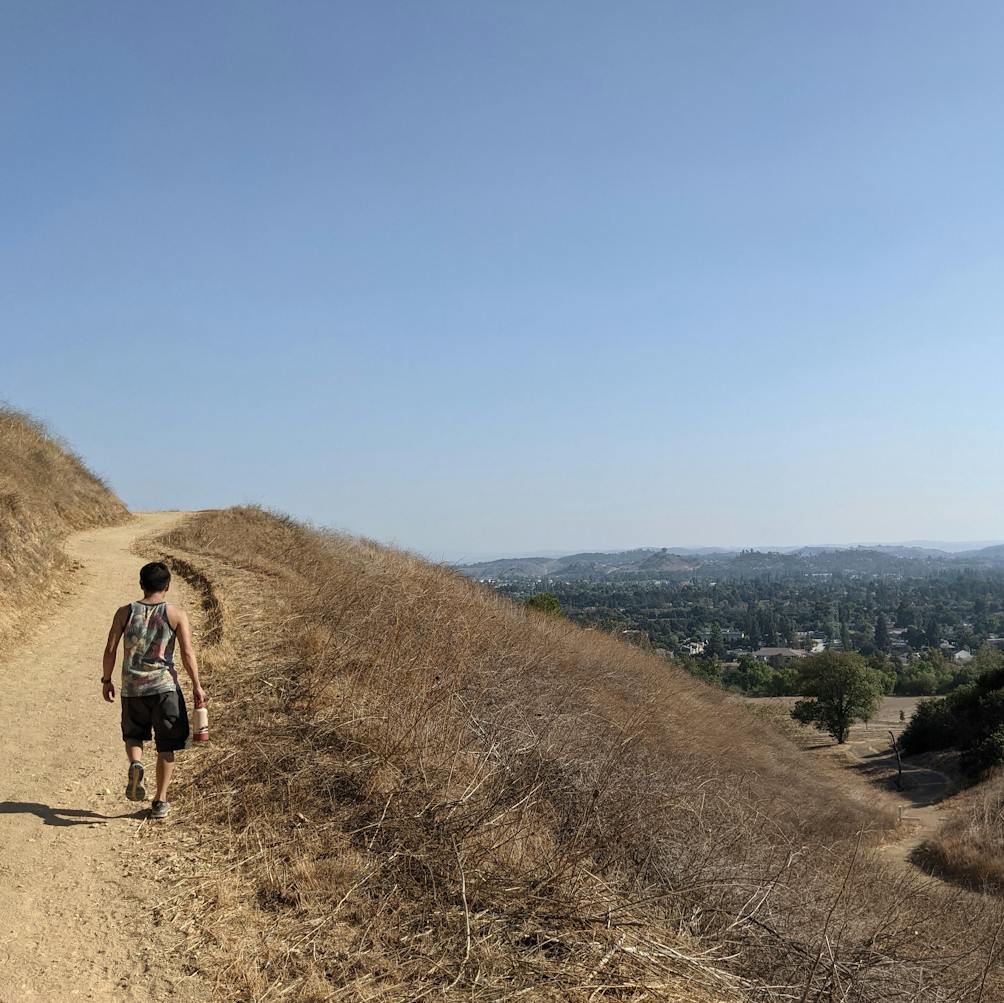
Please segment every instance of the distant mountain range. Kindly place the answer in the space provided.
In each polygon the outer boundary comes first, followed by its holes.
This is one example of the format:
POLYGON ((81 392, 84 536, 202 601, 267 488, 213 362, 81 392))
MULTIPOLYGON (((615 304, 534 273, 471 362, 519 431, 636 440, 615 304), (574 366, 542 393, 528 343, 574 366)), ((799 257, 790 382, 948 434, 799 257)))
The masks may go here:
POLYGON ((567 581, 647 581, 750 577, 774 574, 848 574, 881 575, 885 574, 924 575, 944 570, 968 568, 1004 568, 1004 544, 955 551, 911 544, 844 547, 816 546, 778 550, 730 550, 723 548, 678 549, 644 548, 618 552, 589 552, 551 557, 508 558, 458 565, 458 570, 471 578, 504 582, 532 579, 551 579, 567 581))
POLYGON ((667 573, 693 570, 700 566, 699 561, 653 548, 645 548, 615 553, 590 552, 557 557, 508 558, 459 566, 459 570, 472 577, 480 578, 505 579, 555 577, 570 579, 596 579, 622 574, 650 573, 654 577, 667 573))

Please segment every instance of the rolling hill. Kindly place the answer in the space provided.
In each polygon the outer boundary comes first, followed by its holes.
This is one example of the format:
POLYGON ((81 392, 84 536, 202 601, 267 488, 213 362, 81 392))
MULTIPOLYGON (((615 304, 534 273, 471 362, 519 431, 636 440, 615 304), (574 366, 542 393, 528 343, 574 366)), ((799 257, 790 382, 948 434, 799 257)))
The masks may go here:
POLYGON ((24 631, 32 616, 53 592, 58 574, 70 567, 61 545, 71 531, 120 522, 129 517, 124 505, 101 480, 91 473, 69 448, 49 434, 42 425, 25 414, 0 407, 0 597, 0 655, 24 631))
MULTIPOLYGON (((190 862, 163 900, 143 904, 185 934, 190 967, 212 979, 219 1000, 375 1001, 669 1001, 673 1003, 931 1003, 1004 1000, 1002 901, 932 881, 881 848, 899 834, 895 820, 844 771, 805 752, 737 700, 642 650, 552 616, 532 613, 462 575, 368 541, 315 530, 258 508, 242 507, 167 518, 168 531, 152 544, 194 593, 200 655, 213 710, 213 741, 181 769, 174 823, 156 834, 158 859, 190 862)), ((114 524, 128 515, 113 494, 35 424, 6 414, 0 437, 5 508, 2 593, 10 610, 37 607, 66 565, 60 542, 74 529, 114 524)), ((664 574, 682 559, 666 550, 584 554, 560 559, 594 574, 664 574)), ((135 824, 131 817, 70 808, 70 828, 135 824)), ((7 796, 22 821, 58 818, 47 804, 23 804, 7 796)), ((68 695, 60 704, 74 728, 91 716, 68 695)), ((101 532, 85 532, 88 553, 101 564, 101 532)))
POLYGON ((365 541, 315 531, 257 508, 196 514, 160 541, 168 560, 201 576, 211 617, 215 719, 220 735, 191 784, 191 811, 217 878, 201 880, 203 957, 222 968, 236 1000, 296 990, 299 1000, 532 1000, 807 1001, 926 1001, 1000 998, 1004 990, 993 967, 1000 902, 953 891, 882 855, 879 844, 895 825, 869 798, 856 797, 844 774, 818 763, 727 695, 612 637, 527 611, 449 570, 365 541))
POLYGON ((1004 545, 954 553, 928 548, 878 545, 873 547, 810 547, 781 551, 746 550, 675 553, 665 549, 650 548, 612 553, 585 553, 568 556, 506 559, 460 565, 456 569, 468 577, 483 581, 510 582, 543 579, 567 581, 608 581, 683 580, 691 577, 724 580, 781 573, 787 575, 849 574, 874 576, 891 575, 922 576, 967 568, 1004 567, 1004 545))
POLYGON ((561 557, 519 558, 505 559, 461 565, 458 570, 469 577, 481 580, 502 580, 552 577, 568 579, 593 579, 614 578, 619 575, 651 572, 668 574, 690 571, 700 566, 700 559, 685 557, 655 548, 644 548, 635 550, 609 553, 599 552, 585 552, 561 557))

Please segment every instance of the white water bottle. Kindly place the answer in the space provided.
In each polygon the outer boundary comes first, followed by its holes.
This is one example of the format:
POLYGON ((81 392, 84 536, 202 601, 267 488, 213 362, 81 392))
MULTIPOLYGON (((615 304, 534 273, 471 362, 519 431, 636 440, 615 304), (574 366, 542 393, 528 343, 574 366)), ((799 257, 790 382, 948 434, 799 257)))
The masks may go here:
POLYGON ((204 743, 209 741, 209 730, 208 711, 205 703, 196 706, 194 713, 194 726, 192 738, 194 743, 204 743))

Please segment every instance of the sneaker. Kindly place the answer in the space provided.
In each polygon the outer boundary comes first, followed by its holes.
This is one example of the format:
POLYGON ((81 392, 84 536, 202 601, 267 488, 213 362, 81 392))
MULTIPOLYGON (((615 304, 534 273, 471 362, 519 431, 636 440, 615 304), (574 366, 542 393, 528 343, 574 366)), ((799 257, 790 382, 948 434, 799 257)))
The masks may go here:
POLYGON ((127 777, 127 785, 125 793, 127 799, 136 802, 144 801, 146 796, 146 791, 143 785, 144 773, 144 769, 141 763, 136 762, 129 765, 127 777))
POLYGON ((170 804, 165 801, 153 800, 150 815, 151 819, 164 819, 168 814, 170 810, 170 804))

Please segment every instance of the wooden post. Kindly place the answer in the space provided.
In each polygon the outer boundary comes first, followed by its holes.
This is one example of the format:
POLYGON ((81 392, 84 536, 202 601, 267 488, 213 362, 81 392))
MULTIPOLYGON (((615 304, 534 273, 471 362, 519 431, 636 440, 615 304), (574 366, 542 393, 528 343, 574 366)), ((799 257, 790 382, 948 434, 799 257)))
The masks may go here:
POLYGON ((896 757, 898 769, 898 774, 896 780, 896 784, 897 790, 902 790, 902 765, 900 753, 896 737, 892 730, 889 730, 889 732, 896 757))

